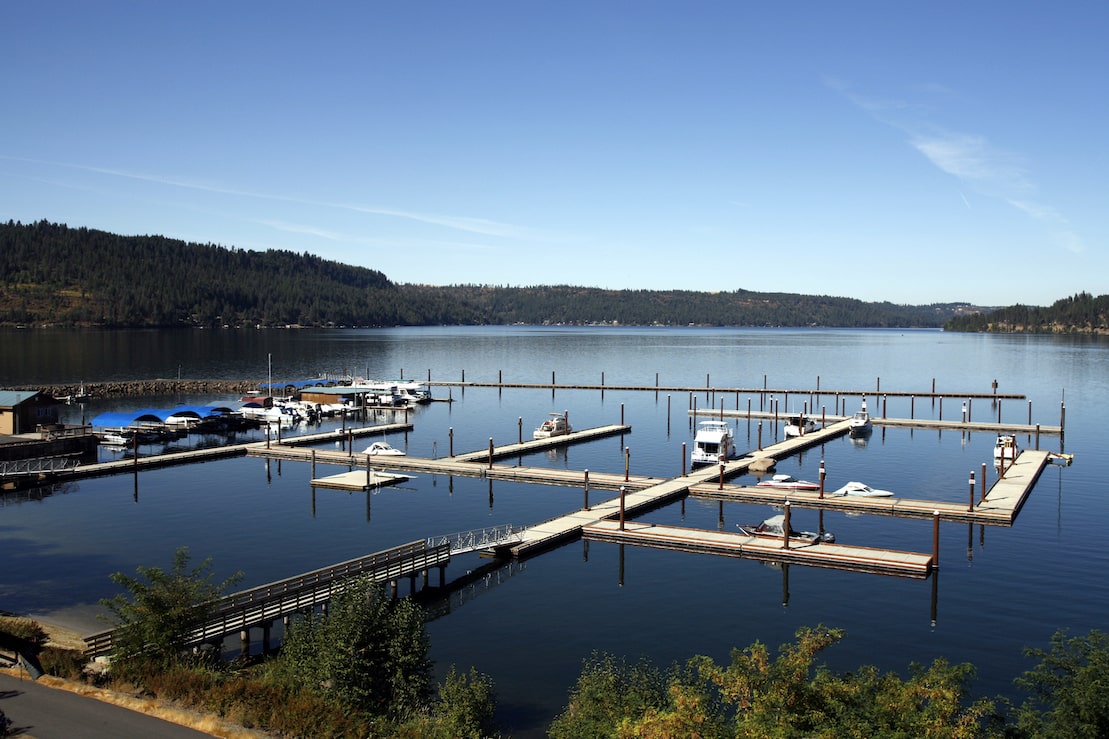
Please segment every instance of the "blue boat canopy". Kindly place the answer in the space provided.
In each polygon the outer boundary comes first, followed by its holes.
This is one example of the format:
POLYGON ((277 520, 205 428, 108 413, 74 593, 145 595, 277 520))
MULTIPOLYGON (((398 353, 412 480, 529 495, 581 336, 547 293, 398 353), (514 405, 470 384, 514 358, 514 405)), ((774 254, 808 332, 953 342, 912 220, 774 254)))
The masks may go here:
POLYGON ((170 409, 143 409, 127 412, 107 412, 94 417, 90 423, 93 427, 104 428, 124 428, 144 424, 164 424, 170 416, 187 417, 201 419, 229 414, 233 412, 232 408, 221 406, 195 405, 180 405, 170 409))
POLYGON ((164 419, 158 415, 159 411, 147 409, 128 412, 109 412, 103 413, 93 418, 90 423, 93 427, 106 428, 125 428, 140 424, 164 423, 164 419))

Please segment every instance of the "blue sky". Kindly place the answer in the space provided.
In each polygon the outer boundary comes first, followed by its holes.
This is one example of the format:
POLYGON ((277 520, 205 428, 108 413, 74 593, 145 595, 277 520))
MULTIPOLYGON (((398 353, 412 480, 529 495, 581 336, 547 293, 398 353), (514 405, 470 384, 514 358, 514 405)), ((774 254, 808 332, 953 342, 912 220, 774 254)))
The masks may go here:
POLYGON ((250 250, 285 249, 378 269, 398 283, 514 285, 567 284, 608 288, 783 291, 915 304, 963 300, 984 305, 1046 304, 1080 291, 1109 293, 1109 2, 575 2, 210 2, 14 0, 0 4, 5 49, 0 67, 0 220, 47 220, 126 234, 153 234, 250 250))

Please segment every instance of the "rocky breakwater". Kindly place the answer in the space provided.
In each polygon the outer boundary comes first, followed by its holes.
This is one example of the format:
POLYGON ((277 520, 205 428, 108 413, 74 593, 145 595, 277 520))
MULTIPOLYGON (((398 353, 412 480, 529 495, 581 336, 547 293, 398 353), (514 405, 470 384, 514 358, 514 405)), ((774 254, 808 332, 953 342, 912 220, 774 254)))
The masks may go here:
POLYGON ((201 395, 244 394, 258 389, 260 380, 198 380, 176 379, 152 379, 148 380, 114 381, 106 382, 87 382, 72 384, 13 387, 8 389, 29 391, 36 390, 53 396, 58 399, 105 398, 157 395, 201 395))

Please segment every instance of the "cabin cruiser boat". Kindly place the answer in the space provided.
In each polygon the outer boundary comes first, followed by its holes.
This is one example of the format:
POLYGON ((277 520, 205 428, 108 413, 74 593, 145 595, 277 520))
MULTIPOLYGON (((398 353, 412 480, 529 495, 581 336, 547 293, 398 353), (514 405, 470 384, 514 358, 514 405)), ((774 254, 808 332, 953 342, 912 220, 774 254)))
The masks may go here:
POLYGON ((816 491, 820 489, 819 484, 803 480, 799 480, 788 474, 775 474, 770 480, 762 481, 757 483, 757 487, 761 487, 792 490, 799 490, 816 491))
POLYGON ((542 439, 569 434, 573 430, 569 424, 565 414, 555 413, 550 413, 548 419, 542 422, 533 432, 533 439, 542 439))
POLYGON ((731 428, 726 421, 700 421, 694 441, 694 445, 691 455, 691 465, 715 464, 734 457, 734 442, 731 428))
MULTIPOLYGON (((771 517, 756 525, 748 525, 740 524, 736 526, 746 535, 782 540, 784 532, 785 517, 783 513, 771 517)), ((790 542, 803 543, 835 543, 835 536, 830 532, 820 532, 796 531, 791 529, 789 537, 790 542)))
POLYGON ((405 452, 393 447, 385 441, 375 441, 366 448, 363 453, 372 456, 406 456, 405 452))
POLYGON ((847 483, 839 489, 826 494, 831 497, 840 496, 871 497, 892 497, 893 493, 887 490, 875 489, 867 485, 860 482, 853 481, 847 483))
POLYGON ((995 463, 1015 461, 1020 452, 1015 436, 1011 435, 999 435, 995 444, 993 455, 995 463))
POLYGON ((798 437, 812 432, 816 430, 816 424, 810 417, 801 415, 790 416, 784 427, 784 433, 786 437, 798 437))
POLYGON ((873 428, 871 418, 867 410, 866 399, 863 398, 860 410, 855 413, 849 421, 849 434, 853 436, 859 436, 867 434, 871 432, 873 428))

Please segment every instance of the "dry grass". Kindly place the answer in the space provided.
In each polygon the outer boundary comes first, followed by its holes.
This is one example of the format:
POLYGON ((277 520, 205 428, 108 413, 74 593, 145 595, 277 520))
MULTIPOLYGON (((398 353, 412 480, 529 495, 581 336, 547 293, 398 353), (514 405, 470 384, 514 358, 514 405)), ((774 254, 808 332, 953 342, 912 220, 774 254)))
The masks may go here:
MULTIPOLYGON (((50 676, 42 676, 37 683, 48 687, 65 690, 86 697, 152 716, 169 722, 188 727, 215 737, 226 739, 260 739, 275 736, 268 733, 244 728, 208 714, 182 709, 162 701, 140 697, 116 691, 96 687, 83 682, 67 680, 50 676)), ((16 669, 2 669, 5 674, 17 676, 21 673, 16 669)))

